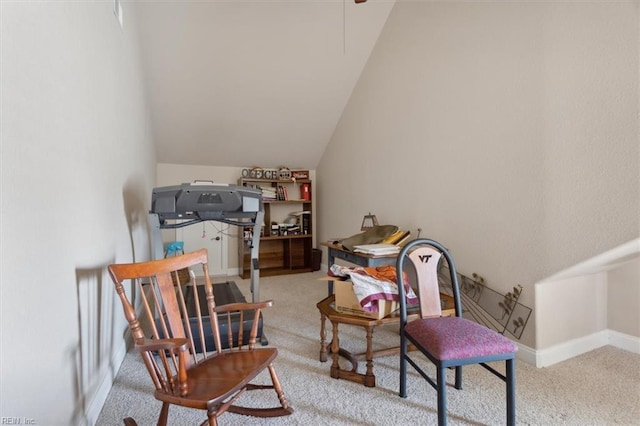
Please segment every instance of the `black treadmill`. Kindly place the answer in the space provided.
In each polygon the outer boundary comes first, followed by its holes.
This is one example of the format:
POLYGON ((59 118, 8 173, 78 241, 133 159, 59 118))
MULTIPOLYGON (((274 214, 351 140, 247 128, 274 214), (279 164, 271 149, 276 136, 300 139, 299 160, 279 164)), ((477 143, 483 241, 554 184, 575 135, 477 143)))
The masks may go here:
MULTIPOLYGON (((264 217, 264 209, 261 191, 235 185, 196 182, 177 185, 154 188, 152 193, 151 208, 149 212, 149 222, 153 259, 160 259, 164 257, 164 247, 161 233, 161 229, 174 229, 192 225, 211 220, 242 227, 253 226, 251 245, 251 261, 250 288, 253 303, 259 301, 259 265, 258 260, 260 232, 264 217)), ((233 281, 227 282, 213 284, 214 296, 217 304, 223 304, 247 301, 233 281)), ((258 337, 263 345, 269 344, 262 332, 262 318, 260 318, 258 337)), ((226 330, 220 329, 222 337, 226 337, 226 330)), ((198 286, 198 292, 205 289, 198 286)), ((241 324, 233 324, 234 329, 241 324)), ((249 324, 243 324, 246 328, 249 324)))

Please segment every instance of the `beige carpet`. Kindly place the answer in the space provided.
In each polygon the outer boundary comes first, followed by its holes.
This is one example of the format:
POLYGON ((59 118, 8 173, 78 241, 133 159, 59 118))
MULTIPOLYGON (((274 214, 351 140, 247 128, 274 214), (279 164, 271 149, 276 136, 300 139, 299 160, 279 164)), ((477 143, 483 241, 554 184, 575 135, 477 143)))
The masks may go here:
MULTIPOLYGON (((332 379, 329 375, 330 362, 319 363, 319 315, 315 303, 326 296, 326 284, 317 280, 325 274, 318 272, 288 276, 261 278, 261 299, 274 299, 274 307, 266 311, 264 330, 270 344, 280 349, 276 367, 287 397, 295 410, 292 416, 270 419, 258 419, 227 413, 219 418, 220 425, 429 425, 437 423, 435 391, 410 368, 407 399, 398 398, 398 355, 375 359, 376 388, 368 388, 348 381, 332 379)), ((523 362, 517 361, 517 423, 532 425, 635 425, 640 424, 640 355, 610 347, 605 347, 544 369, 539 369, 523 362)), ((504 384, 480 366, 470 366, 463 369, 463 390, 448 389, 448 424, 481 425, 505 424, 504 384)), ((127 416, 134 417, 141 426, 155 424, 161 405, 153 398, 151 382, 137 354, 130 352, 126 357, 98 420, 97 425, 117 425, 127 416)), ((204 412, 172 406, 170 413, 170 425, 196 425, 206 419, 204 412)), ((364 334, 361 328, 341 326, 341 344, 359 352, 364 348, 364 334)), ((377 328, 373 338, 378 348, 398 345, 398 336, 395 328, 377 328)), ((275 392, 263 391, 243 396, 240 402, 257 406, 275 405, 275 392)), ((249 300, 248 281, 233 277, 235 281, 249 300)))

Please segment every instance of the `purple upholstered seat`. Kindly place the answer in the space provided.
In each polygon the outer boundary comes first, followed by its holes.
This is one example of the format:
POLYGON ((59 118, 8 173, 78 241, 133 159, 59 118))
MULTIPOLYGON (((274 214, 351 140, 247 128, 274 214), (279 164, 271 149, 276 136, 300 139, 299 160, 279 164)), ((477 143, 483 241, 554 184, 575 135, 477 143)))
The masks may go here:
POLYGON ((438 317, 421 319, 410 322, 405 326, 405 333, 417 342, 434 357, 442 361, 482 357, 515 352, 519 349, 512 341, 500 334, 484 326, 461 317, 438 317))

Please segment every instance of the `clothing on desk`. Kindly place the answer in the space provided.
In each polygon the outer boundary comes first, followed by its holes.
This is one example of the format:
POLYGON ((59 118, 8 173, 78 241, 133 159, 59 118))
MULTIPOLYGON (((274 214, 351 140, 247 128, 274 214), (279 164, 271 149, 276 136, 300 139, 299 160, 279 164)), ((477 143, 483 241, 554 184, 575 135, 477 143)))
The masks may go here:
MULTIPOLYGON (((330 267, 330 275, 341 277, 349 277, 353 284, 353 290, 362 307, 365 312, 378 312, 378 300, 382 300, 399 301, 397 286, 397 281, 396 268, 392 266, 366 267, 357 267, 353 268, 335 264, 330 267)), ((418 303, 418 298, 411 287, 405 273, 405 292, 408 304, 414 304, 418 303)))

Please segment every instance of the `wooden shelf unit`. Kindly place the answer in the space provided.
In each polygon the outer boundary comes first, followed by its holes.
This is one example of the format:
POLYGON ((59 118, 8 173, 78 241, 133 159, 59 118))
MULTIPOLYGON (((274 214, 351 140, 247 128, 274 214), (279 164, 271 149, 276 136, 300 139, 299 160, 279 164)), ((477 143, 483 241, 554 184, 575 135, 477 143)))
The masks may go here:
MULTIPOLYGON (((263 198, 265 216, 261 234, 259 250, 259 260, 260 276, 269 276, 308 272, 312 271, 312 251, 313 246, 312 237, 312 207, 311 180, 275 180, 248 178, 241 178, 237 183, 241 186, 263 189, 274 192, 277 196, 283 192, 278 189, 285 186, 289 200, 263 198), (292 224, 294 216, 298 220, 294 222, 300 229, 284 232, 285 223, 292 224), (309 200, 302 199, 300 189, 303 184, 309 188, 309 200), (291 216, 290 214, 303 211, 308 213, 291 216), (272 229, 272 222, 282 226, 282 231, 280 226, 272 229)), ((240 231, 238 248, 239 254, 240 276, 245 279, 250 277, 250 236, 240 231)))

